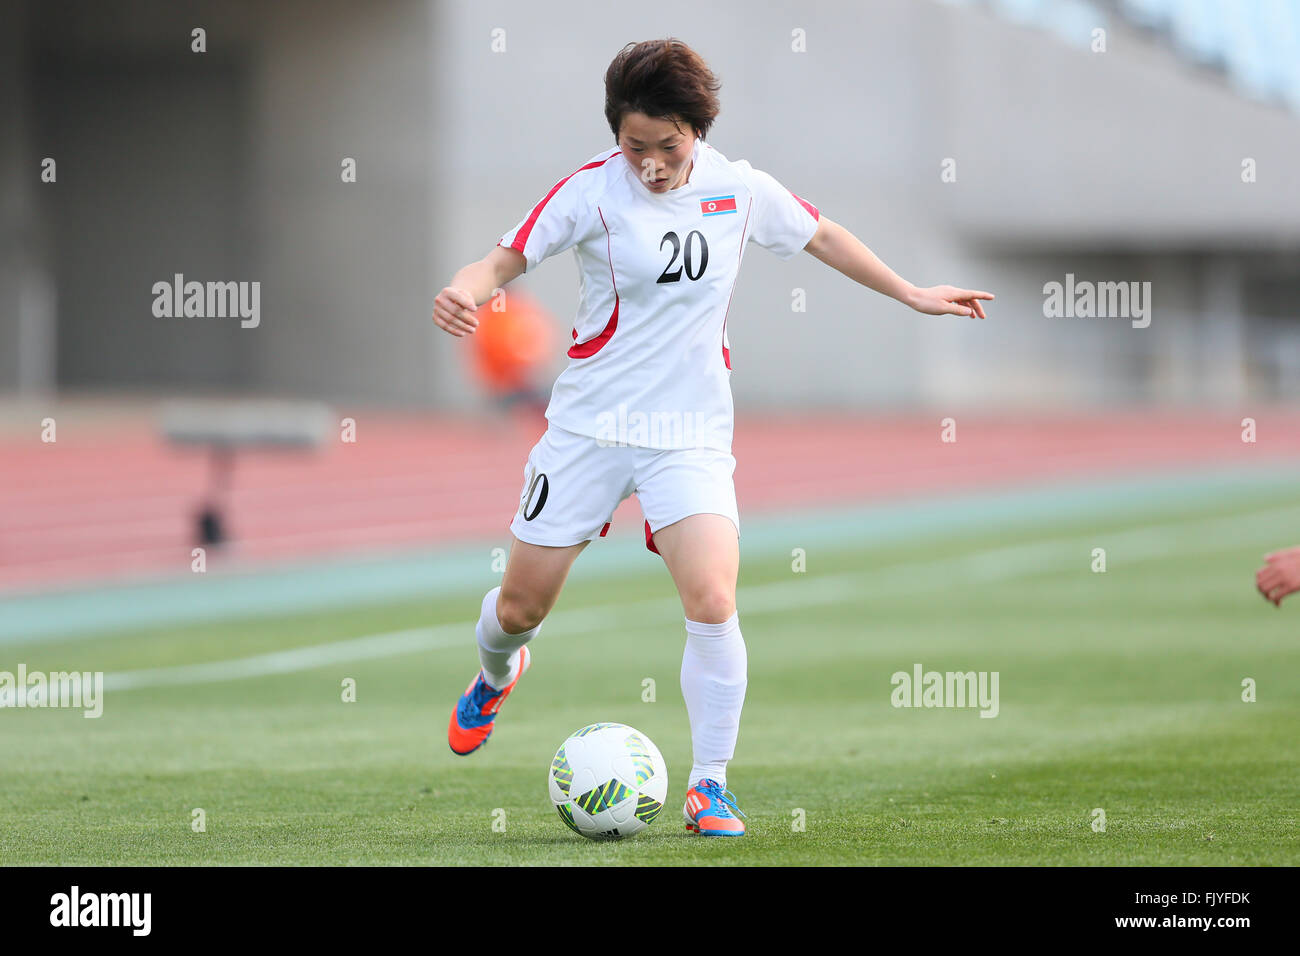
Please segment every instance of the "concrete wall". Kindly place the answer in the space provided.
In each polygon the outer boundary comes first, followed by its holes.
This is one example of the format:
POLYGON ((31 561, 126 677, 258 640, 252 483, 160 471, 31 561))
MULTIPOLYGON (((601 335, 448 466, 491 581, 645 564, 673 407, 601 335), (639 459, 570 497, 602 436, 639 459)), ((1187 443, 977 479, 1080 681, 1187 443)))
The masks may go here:
POLYGON ((431 191, 439 140, 430 106, 438 100, 431 54, 430 5, 421 2, 355 3, 339 0, 267 5, 268 19, 259 27, 254 86, 254 142, 259 144, 253 175, 268 323, 256 353, 256 379, 279 392, 371 401, 429 402, 439 393, 430 317, 433 300, 429 224, 438 211, 431 191), (340 164, 345 157, 357 161, 357 182, 343 184, 340 164))
POLYGON ((39 161, 32 131, 31 83, 27 72, 28 58, 24 45, 26 9, 12 2, 0 8, 7 29, 0 30, 0 127, 4 132, 0 139, 0 389, 20 390, 26 394, 40 394, 55 387, 55 295, 48 230, 44 226, 38 208, 39 161))
MULTIPOLYGON (((0 174, 6 193, 4 235, 21 237, 6 249, 4 276, 23 270, 31 287, 34 270, 21 262, 37 255, 46 234, 58 302, 57 381, 64 388, 194 391, 241 390, 368 401, 428 402, 435 389, 428 324, 431 117, 430 6, 422 2, 371 4, 316 2, 174 4, 142 0, 133 4, 54 3, 26 6, 27 29, 5 34, 7 43, 22 42, 24 56, 3 62, 22 82, 6 83, 0 109, 20 122, 25 106, 32 132, 6 139, 0 174), (152 315, 152 285, 179 273, 200 281, 260 281, 262 324, 245 330, 237 321, 209 318, 161 319, 152 315), (39 157, 49 154, 60 163, 57 184, 37 183, 39 157), (357 183, 344 184, 340 176, 343 157, 357 160, 357 183), (191 29, 207 30, 207 52, 191 51, 191 29)), ((18 279, 0 278, 0 346, 18 338, 18 279)), ((22 385, 14 347, 0 358, 0 389, 22 385)))
MULTIPOLYGON (((0 390, 31 389, 56 377, 64 387, 226 389, 471 409, 482 401, 465 370, 468 344, 437 331, 428 319, 433 297, 461 265, 480 257, 560 178, 613 140, 602 113, 604 68, 625 42, 674 34, 697 48, 723 80, 723 110, 709 140, 730 159, 749 159, 849 228, 909 280, 981 286, 999 294, 987 323, 917 315, 801 255, 783 264, 756 247, 747 258, 728 321, 738 406, 1043 404, 1159 398, 1206 400, 1276 389, 1255 358, 1294 344, 1297 268, 1300 245, 1300 119, 1234 96, 1220 77, 1185 65, 1149 37, 1109 21, 1106 54, 1004 21, 983 10, 916 0, 833 1, 814 5, 549 3, 440 0, 229 2, 9 2, 19 28, 0 34, 0 250, 0 390), (262 282, 260 329, 153 319, 147 284, 176 272, 262 282), (1053 320, 1042 316, 1043 283, 1071 274, 1100 281, 1154 281, 1156 310, 1151 329, 1134 330, 1121 320, 1053 320), (39 185, 37 164, 52 142, 67 156, 58 186, 39 185), (1252 288, 1271 280, 1277 304, 1253 307, 1252 288), (189 53, 189 30, 208 29, 208 54, 189 53), (49 276, 57 291, 58 345, 49 320, 49 276), (1241 183, 1242 158, 1255 158, 1259 182, 1241 183), (340 182, 342 158, 357 160, 358 182, 340 182), (940 181, 944 159, 956 160, 957 182, 940 181), (804 290, 807 312, 791 311, 794 290, 804 290), (791 50, 794 30, 806 38, 806 53, 791 50), (170 150, 150 140, 161 122, 170 150), (96 179, 75 181, 78 165, 96 179)), ((576 270, 568 253, 518 280, 556 314, 557 334, 567 334, 576 297, 576 270)))

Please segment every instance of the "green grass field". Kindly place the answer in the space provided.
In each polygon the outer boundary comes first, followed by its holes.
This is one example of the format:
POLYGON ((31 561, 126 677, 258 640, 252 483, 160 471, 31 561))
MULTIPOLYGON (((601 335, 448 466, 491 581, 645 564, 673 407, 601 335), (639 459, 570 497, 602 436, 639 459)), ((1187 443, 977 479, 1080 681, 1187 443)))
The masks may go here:
POLYGON ((505 709, 488 748, 469 758, 455 758, 444 742, 449 709, 476 667, 471 626, 482 592, 444 600, 0 647, 0 670, 100 670, 115 674, 241 658, 384 633, 466 622, 452 637, 417 650, 257 677, 115 691, 98 721, 69 710, 0 710, 0 858, 9 864, 839 864, 1296 865, 1300 860, 1296 729, 1300 726, 1300 604, 1272 608, 1252 590, 1262 553, 1300 541, 1300 497, 1258 497, 1130 520, 1118 517, 915 540, 904 546, 808 550, 806 573, 792 573, 790 548, 744 559, 738 604, 749 651, 749 692, 730 783, 750 821, 743 840, 706 840, 684 832, 680 814, 691 748, 677 677, 684 635, 672 585, 659 559, 646 553, 643 574, 617 579, 585 579, 583 565, 599 560, 598 542, 581 557, 558 607, 534 645, 535 665, 505 709), (630 723, 656 741, 670 766, 669 806, 647 833, 620 843, 590 843, 567 831, 548 802, 545 778, 551 756, 568 733, 595 720, 630 723), (985 720, 973 709, 901 709, 890 706, 890 675, 919 663, 932 670, 1000 672, 1000 714, 985 720), (1107 573, 1090 571, 1093 547, 1107 548, 1107 573), (1257 680, 1258 702, 1241 701, 1243 678, 1257 680), (357 702, 341 701, 343 678, 356 679, 357 702), (206 833, 191 830, 192 809, 206 811, 206 833), (641 701, 645 678, 656 681, 657 702, 641 701), (1105 832, 1092 830, 1094 807, 1106 811, 1105 832), (806 830, 793 829, 796 809, 804 811, 806 830))

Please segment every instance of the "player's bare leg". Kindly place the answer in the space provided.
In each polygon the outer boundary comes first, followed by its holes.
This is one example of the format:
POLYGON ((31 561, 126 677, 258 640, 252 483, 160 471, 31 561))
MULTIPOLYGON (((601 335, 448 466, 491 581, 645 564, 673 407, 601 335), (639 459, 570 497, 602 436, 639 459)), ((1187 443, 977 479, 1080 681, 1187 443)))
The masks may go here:
POLYGON ((448 729, 449 747, 459 755, 472 753, 483 745, 491 734, 497 712, 530 664, 530 653, 526 645, 538 634, 543 620, 554 606, 576 557, 589 542, 563 547, 538 546, 514 538, 502 584, 490 590, 484 598, 476 633, 481 668, 453 710, 448 729))
POLYGON ((746 827, 731 811, 740 812, 726 786, 726 764, 734 755, 747 681, 747 657, 735 602, 739 560, 737 528, 729 518, 716 514, 696 514, 658 530, 653 536, 655 546, 665 561, 678 590, 686 617, 687 638, 680 681, 691 725, 694 757, 684 810, 688 829, 709 836, 743 836, 746 827))
POLYGON ((688 620, 714 624, 725 623, 736 611, 735 598, 739 561, 738 537, 736 527, 729 518, 718 514, 699 514, 690 516, 658 530, 653 536, 654 544, 663 558, 674 581, 688 620))
POLYGON ((531 544, 512 537, 512 544, 497 603, 497 613, 501 627, 508 633, 514 634, 537 627, 556 603, 578 554, 591 542, 586 540, 567 547, 554 547, 531 544))

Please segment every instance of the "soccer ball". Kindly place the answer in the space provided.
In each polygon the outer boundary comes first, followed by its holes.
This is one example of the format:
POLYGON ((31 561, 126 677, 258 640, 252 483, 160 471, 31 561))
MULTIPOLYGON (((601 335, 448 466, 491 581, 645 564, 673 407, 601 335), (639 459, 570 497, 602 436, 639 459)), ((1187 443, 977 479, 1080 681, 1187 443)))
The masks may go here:
POLYGON ((585 727, 572 734, 557 751, 548 774, 549 795, 563 822, 576 833, 591 839, 619 839, 634 835, 648 827, 662 811, 667 793, 668 782, 666 765, 658 749, 645 735, 626 725, 602 722, 585 727))

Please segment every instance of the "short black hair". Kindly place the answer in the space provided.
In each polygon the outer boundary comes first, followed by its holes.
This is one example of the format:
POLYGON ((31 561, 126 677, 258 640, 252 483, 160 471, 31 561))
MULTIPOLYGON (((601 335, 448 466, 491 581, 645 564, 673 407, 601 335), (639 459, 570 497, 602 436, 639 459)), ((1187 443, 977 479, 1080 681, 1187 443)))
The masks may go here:
POLYGON ((717 94, 721 84, 699 55, 682 41, 670 38, 627 44, 616 56, 605 73, 605 113, 617 144, 624 113, 639 112, 651 117, 689 124, 699 138, 704 139, 721 109, 717 94))

